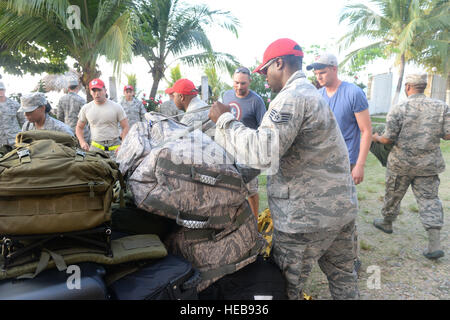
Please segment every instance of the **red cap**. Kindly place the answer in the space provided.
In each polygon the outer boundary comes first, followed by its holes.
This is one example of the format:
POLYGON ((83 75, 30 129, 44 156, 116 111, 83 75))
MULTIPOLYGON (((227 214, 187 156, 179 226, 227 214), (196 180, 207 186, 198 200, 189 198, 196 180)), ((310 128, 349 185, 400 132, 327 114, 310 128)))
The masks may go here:
POLYGON ((176 81, 174 85, 166 90, 166 93, 171 93, 176 92, 180 94, 191 95, 197 95, 198 91, 193 82, 187 79, 178 79, 180 80, 176 81))
POLYGON ((132 90, 134 91, 134 87, 131 85, 128 85, 124 86, 124 91, 129 90, 127 89, 132 90))
POLYGON ((100 79, 96 78, 97 79, 93 79, 89 84, 89 88, 90 90, 95 88, 100 89, 104 88, 105 86, 104 82, 100 79))
POLYGON ((174 93, 173 88, 169 87, 171 88, 167 88, 165 91, 166 94, 170 94, 169 95, 174 93))
POLYGON ((290 39, 286 38, 281 38, 271 43, 267 48, 264 53, 263 57, 263 61, 253 72, 253 73, 257 72, 262 74, 261 69, 264 69, 265 66, 271 59, 283 56, 291 55, 304 57, 304 55, 300 46, 294 41, 290 39))

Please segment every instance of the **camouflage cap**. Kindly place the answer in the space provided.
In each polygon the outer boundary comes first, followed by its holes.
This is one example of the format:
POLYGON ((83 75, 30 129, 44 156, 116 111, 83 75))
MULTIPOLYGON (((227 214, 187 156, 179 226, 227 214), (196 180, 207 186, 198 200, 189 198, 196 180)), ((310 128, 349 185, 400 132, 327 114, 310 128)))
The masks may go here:
POLYGON ((72 86, 78 86, 78 80, 76 79, 71 79, 68 81, 68 85, 69 87, 72 86))
POLYGON ((3 82, 0 81, 0 90, 6 90, 6 88, 3 82))
POLYGON ((410 74, 405 77, 405 84, 418 85, 427 84, 427 74, 410 74))
POLYGON ((47 101, 44 94, 39 92, 28 94, 27 94, 21 97, 21 106, 19 110, 17 111, 24 112, 31 112, 41 106, 45 106, 47 103, 47 101))

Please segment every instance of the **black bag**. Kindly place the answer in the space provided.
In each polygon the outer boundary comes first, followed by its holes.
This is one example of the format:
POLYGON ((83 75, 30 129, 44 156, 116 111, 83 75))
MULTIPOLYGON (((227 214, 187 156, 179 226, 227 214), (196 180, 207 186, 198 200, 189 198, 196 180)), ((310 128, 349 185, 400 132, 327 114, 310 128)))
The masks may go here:
POLYGON ((265 259, 259 255, 256 261, 236 272, 225 276, 198 294, 200 300, 287 300, 285 280, 278 266, 274 263, 272 259, 265 259))
POLYGON ((157 260, 143 267, 136 271, 124 276, 108 285, 112 299, 123 300, 197 300, 198 298, 196 287, 200 281, 200 275, 197 270, 193 269, 192 265, 182 258, 170 254, 164 258, 157 260))
POLYGON ((80 263, 71 268, 69 267, 68 271, 59 271, 56 269, 45 270, 33 279, 7 279, 0 282, 0 300, 104 300, 108 299, 108 293, 103 277, 105 274, 105 269, 100 265, 92 263, 80 263), (80 275, 78 283, 77 276, 80 275))

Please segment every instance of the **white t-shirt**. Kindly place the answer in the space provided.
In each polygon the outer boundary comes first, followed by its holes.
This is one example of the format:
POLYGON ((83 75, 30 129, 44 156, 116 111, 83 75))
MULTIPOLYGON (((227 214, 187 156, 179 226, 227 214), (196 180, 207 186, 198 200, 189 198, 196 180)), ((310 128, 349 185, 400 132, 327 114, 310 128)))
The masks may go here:
POLYGON ((78 116, 78 120, 85 123, 88 122, 90 126, 92 140, 97 141, 113 140, 117 139, 120 135, 118 124, 127 117, 123 108, 121 105, 108 99, 104 104, 97 105, 94 100, 84 105, 81 109, 78 116))

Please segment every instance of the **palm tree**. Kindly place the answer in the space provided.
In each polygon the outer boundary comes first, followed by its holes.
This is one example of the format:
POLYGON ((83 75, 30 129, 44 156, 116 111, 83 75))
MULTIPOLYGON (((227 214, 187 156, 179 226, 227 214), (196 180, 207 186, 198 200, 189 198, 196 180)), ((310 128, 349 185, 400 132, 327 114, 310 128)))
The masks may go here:
POLYGON ((448 35, 448 30, 450 25, 449 2, 442 0, 370 0, 377 7, 379 13, 363 4, 356 4, 348 5, 344 8, 340 18, 340 22, 347 20, 353 30, 344 35, 339 41, 344 47, 348 47, 362 37, 367 37, 377 41, 367 46, 356 50, 348 54, 344 62, 354 58, 359 51, 376 48, 382 49, 386 57, 395 57, 395 63, 399 68, 399 78, 394 98, 392 103, 397 104, 401 88, 406 64, 410 61, 422 64, 424 55, 427 51, 445 53, 441 58, 443 64, 448 65, 448 59, 447 55, 449 43, 449 39, 437 39, 435 35, 444 32, 448 35), (441 50, 443 45, 446 50, 441 50))
POLYGON ((217 65, 223 67, 227 67, 238 64, 232 55, 214 52, 206 34, 205 27, 215 25, 221 27, 237 35, 238 20, 228 12, 217 10, 211 10, 205 5, 198 5, 192 6, 184 5, 177 0, 144 0, 137 4, 140 26, 134 48, 134 53, 143 57, 148 63, 153 80, 150 96, 154 97, 157 91, 159 83, 163 77, 168 65, 167 61, 170 56, 191 66, 198 65, 205 65, 212 61, 217 65), (186 55, 188 51, 194 49, 205 50, 201 53, 186 55))
MULTIPOLYGON (((0 42, 12 50, 26 50, 32 46, 39 46, 51 51, 62 52, 76 60, 76 68, 80 71, 82 83, 86 88, 90 80, 99 77, 101 73, 96 63, 99 56, 105 56, 107 60, 113 62, 115 71, 120 72, 121 63, 130 61, 132 52, 133 36, 137 21, 133 14, 131 1, 119 0, 106 0, 102 1, 90 0, 37 0, 33 1, 21 0, 1 0, 0 5, 1 14, 0 21, 0 42), (79 10, 79 16, 74 16, 73 6, 69 9, 72 5, 79 10), (80 18, 74 23, 73 19, 80 18)), ((88 101, 93 100, 88 92, 88 101)))

